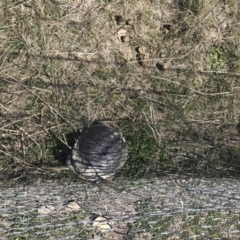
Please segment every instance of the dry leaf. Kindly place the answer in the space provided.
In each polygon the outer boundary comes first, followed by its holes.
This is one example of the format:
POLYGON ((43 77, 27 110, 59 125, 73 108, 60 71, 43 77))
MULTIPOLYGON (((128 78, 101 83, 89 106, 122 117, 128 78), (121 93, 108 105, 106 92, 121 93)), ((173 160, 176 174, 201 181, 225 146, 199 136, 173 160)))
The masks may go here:
POLYGON ((119 41, 123 42, 123 37, 124 39, 127 35, 128 37, 128 32, 126 30, 122 29, 120 29, 117 33, 117 37, 119 41))
POLYGON ((137 47, 136 50, 139 54, 145 54, 146 52, 146 47, 137 47))
POLYGON ((80 208, 80 207, 76 202, 72 201, 68 203, 65 209, 66 211, 71 212, 77 212, 80 208))
POLYGON ((51 213, 53 210, 54 212, 55 207, 54 209, 54 206, 50 205, 46 206, 42 206, 39 208, 38 209, 38 213, 43 215, 51 213))
POLYGON ((106 218, 102 217, 97 217, 93 223, 93 226, 97 228, 99 229, 97 230, 104 231, 102 232, 109 230, 107 229, 111 229, 111 225, 110 227, 109 223, 106 218))

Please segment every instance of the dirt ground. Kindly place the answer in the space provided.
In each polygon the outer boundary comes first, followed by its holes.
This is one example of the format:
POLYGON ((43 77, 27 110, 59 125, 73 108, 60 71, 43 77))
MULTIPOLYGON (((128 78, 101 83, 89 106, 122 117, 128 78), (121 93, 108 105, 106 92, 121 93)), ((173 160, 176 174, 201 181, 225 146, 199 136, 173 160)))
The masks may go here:
POLYGON ((235 0, 195 0, 146 1, 142 0, 122 1, 98 0, 18 0, 14 1, 4 0, 0 3, 0 177, 3 184, 14 184, 29 181, 50 181, 61 178, 76 180, 59 159, 59 151, 72 148, 79 130, 97 120, 107 121, 121 129, 128 143, 130 156, 128 162, 117 177, 131 179, 174 174, 192 176, 225 176, 238 177, 240 172, 239 132, 240 102, 240 49, 240 25, 239 2, 235 0))

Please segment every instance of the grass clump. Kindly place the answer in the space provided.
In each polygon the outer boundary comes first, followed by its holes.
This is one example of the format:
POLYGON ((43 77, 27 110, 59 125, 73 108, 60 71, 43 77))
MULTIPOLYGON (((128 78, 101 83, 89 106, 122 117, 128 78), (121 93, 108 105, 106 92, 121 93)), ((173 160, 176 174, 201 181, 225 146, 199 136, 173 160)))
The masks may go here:
POLYGON ((137 129, 133 132, 128 132, 126 133, 127 137, 126 140, 128 144, 128 147, 130 155, 129 159, 126 166, 125 166, 123 174, 127 177, 131 179, 138 179, 146 175, 146 173, 148 170, 149 166, 151 166, 152 158, 156 152, 157 150, 157 142, 151 135, 148 129, 144 129, 143 125, 142 128, 137 129))
POLYGON ((221 46, 213 46, 212 53, 211 51, 210 55, 212 59, 211 69, 214 71, 222 71, 226 70, 227 64, 229 62, 230 58, 230 54, 229 52, 225 47, 221 46))
POLYGON ((197 15, 198 14, 199 14, 206 9, 207 6, 206 6, 208 2, 207 0, 195 0, 197 1, 191 0, 178 0, 177 3, 178 5, 180 10, 186 12, 190 12, 197 15))

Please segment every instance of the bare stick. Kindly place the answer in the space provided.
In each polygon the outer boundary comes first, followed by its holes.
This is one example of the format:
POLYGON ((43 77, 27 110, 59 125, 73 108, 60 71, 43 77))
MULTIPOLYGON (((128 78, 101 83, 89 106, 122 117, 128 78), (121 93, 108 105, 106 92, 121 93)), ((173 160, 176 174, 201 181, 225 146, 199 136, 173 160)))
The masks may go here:
POLYGON ((181 86, 190 90, 201 95, 208 96, 224 95, 233 95, 229 92, 224 92, 210 93, 206 93, 198 91, 192 88, 186 86, 178 82, 177 82, 171 80, 167 80, 169 79, 153 76, 151 76, 152 78, 161 80, 175 84, 181 86))
POLYGON ((3 72, 1 73, 5 74, 8 77, 12 79, 13 81, 21 86, 29 92, 36 97, 45 105, 50 109, 51 113, 55 113, 56 114, 71 126, 74 130, 75 132, 75 127, 65 118, 56 110, 52 107, 45 101, 40 97, 32 91, 25 85, 20 82, 20 81, 13 77, 3 72))

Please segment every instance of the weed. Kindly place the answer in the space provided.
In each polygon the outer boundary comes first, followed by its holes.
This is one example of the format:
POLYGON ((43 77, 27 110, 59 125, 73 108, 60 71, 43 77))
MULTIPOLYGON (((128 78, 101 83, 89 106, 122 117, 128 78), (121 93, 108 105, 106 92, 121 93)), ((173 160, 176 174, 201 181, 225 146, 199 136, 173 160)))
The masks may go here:
POLYGON ((224 47, 220 46, 213 46, 212 53, 211 51, 210 56, 212 59, 211 69, 214 71, 223 71, 225 70, 227 66, 227 62, 229 61, 230 55, 229 51, 224 47))

